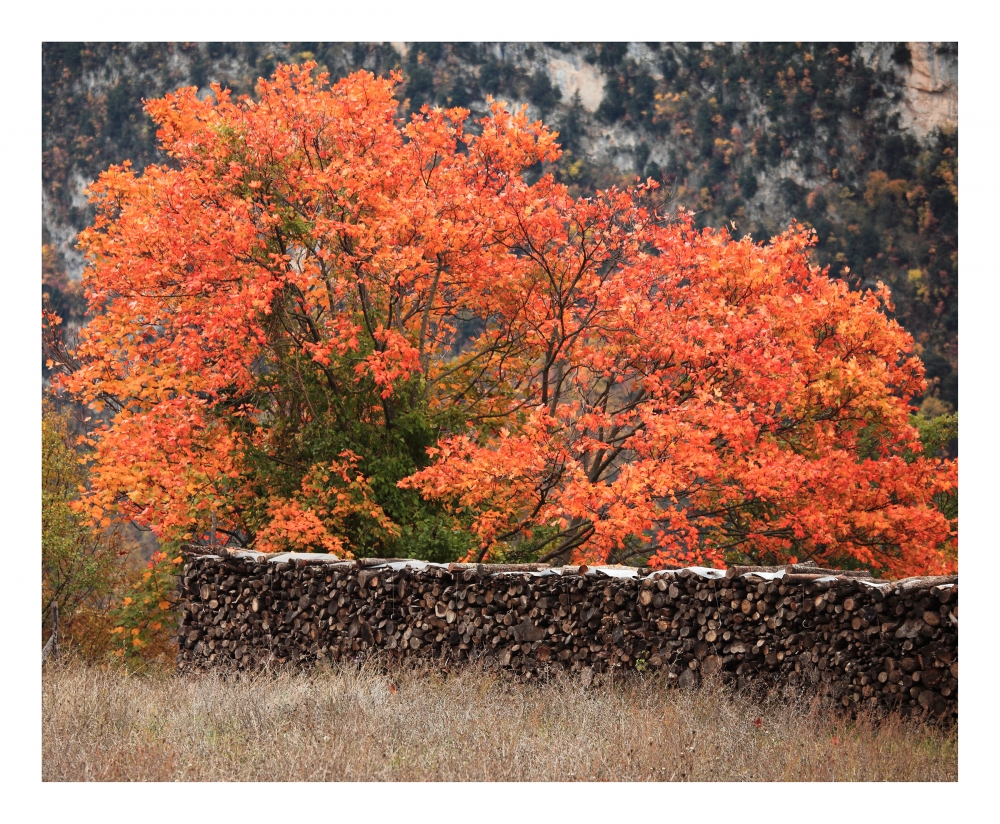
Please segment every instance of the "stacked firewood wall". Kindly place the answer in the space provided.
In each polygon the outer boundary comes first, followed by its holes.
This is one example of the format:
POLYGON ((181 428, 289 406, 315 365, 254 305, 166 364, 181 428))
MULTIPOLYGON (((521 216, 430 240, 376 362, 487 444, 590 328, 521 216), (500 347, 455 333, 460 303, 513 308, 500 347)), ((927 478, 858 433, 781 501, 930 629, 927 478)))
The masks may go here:
POLYGON ((268 662, 301 666, 325 660, 360 659, 378 651, 384 658, 450 665, 485 657, 529 679, 554 668, 568 668, 587 680, 608 671, 667 669, 678 686, 691 686, 708 677, 787 693, 816 693, 850 707, 889 707, 907 714, 926 711, 939 717, 957 716, 958 578, 918 578, 889 583, 873 582, 862 574, 805 568, 732 568, 726 572, 684 569, 652 574, 644 570, 634 577, 581 568, 402 565, 377 560, 334 563, 300 559, 277 563, 260 558, 206 556, 189 559, 179 585, 183 602, 178 663, 183 670, 213 667, 257 668, 268 662))

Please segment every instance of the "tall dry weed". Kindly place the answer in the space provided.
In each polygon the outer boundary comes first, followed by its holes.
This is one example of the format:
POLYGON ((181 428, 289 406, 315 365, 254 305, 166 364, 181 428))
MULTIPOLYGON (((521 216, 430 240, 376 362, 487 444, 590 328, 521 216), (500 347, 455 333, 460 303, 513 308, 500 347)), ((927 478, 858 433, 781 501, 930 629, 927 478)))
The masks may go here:
POLYGON ((658 677, 630 678, 590 687, 562 674, 545 683, 516 684, 500 673, 470 668, 448 676, 344 667, 305 674, 275 673, 250 676, 147 674, 142 676, 72 662, 47 669, 43 677, 43 781, 153 781, 369 781, 957 781, 957 732, 894 718, 852 720, 812 707, 731 695, 716 686, 690 692, 668 690, 658 677))

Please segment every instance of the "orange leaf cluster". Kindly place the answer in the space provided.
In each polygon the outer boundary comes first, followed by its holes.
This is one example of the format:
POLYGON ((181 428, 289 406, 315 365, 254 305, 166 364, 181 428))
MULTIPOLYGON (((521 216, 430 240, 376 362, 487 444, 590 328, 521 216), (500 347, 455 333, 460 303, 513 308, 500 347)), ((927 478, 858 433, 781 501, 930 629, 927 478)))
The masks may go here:
POLYGON ((97 519, 115 511, 150 524, 163 536, 180 537, 204 527, 206 512, 219 511, 227 529, 254 537, 261 549, 312 548, 346 554, 342 524, 363 515, 389 536, 397 529, 377 504, 352 452, 305 467, 295 484, 261 482, 253 467, 262 453, 280 463, 290 415, 312 423, 326 420, 305 391, 370 394, 370 424, 390 432, 404 409, 421 408, 441 432, 430 465, 399 483, 453 507, 478 535, 484 555, 490 548, 544 534, 541 556, 599 562, 638 544, 659 564, 717 562, 731 549, 763 557, 852 561, 897 574, 940 569, 954 528, 932 505, 935 494, 956 488, 957 466, 922 456, 907 404, 925 385, 909 336, 884 314, 887 292, 856 293, 807 264, 808 233, 794 227, 765 246, 695 227, 688 215, 667 219, 654 206, 655 183, 578 200, 548 176, 529 186, 521 172, 559 154, 555 134, 498 104, 468 133, 465 109, 425 109, 405 124, 396 120, 395 82, 359 72, 331 86, 308 65, 281 68, 259 87, 259 99, 234 101, 219 87, 203 101, 189 88, 147 104, 170 162, 137 175, 126 165, 108 170, 91 189, 99 217, 80 239, 91 261, 84 283, 92 317, 74 354, 82 366, 61 383, 82 400, 115 412, 96 434, 92 486, 84 504, 97 519), (304 401, 295 405, 273 387, 280 370, 302 384, 304 401))

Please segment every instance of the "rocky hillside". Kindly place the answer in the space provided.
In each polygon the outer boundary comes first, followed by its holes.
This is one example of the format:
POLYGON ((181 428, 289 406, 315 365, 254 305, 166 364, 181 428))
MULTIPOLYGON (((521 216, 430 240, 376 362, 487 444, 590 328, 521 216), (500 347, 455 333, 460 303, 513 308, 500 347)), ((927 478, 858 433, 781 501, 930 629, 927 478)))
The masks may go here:
POLYGON ((796 219, 817 229, 816 261, 861 288, 883 281, 892 286, 898 318, 914 335, 932 381, 928 412, 957 406, 957 56, 955 44, 899 43, 868 44, 438 43, 325 44, 319 43, 59 44, 43 46, 43 287, 55 307, 77 322, 82 304, 75 284, 83 265, 72 239, 91 217, 82 188, 104 168, 127 158, 137 167, 164 160, 155 149, 154 130, 140 102, 183 85, 218 83, 251 95, 257 77, 269 74, 277 62, 315 60, 337 77, 362 67, 381 74, 398 69, 404 78, 399 90, 401 116, 424 105, 463 106, 482 115, 488 95, 522 106, 560 132, 564 153, 558 163, 535 173, 550 172, 580 193, 649 176, 660 181, 669 205, 694 210, 701 225, 730 226, 735 234, 766 239, 796 219))

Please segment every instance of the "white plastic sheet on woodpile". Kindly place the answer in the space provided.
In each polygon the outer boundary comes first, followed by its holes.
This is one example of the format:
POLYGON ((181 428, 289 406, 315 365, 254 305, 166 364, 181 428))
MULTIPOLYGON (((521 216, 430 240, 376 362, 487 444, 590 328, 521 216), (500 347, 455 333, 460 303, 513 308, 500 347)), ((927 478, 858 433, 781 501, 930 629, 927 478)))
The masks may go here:
MULTIPOLYGON (((341 557, 319 553, 288 552, 268 559, 269 563, 286 563, 297 560, 321 563, 336 563, 345 562, 341 557)), ((558 567, 532 571, 504 570, 491 572, 487 563, 482 566, 488 574, 499 575, 527 575, 533 577, 546 577, 554 575, 580 574, 580 566, 558 567)), ((397 571, 407 568, 419 571, 430 568, 448 569, 450 565, 413 559, 403 560, 365 566, 366 569, 388 568, 397 571)), ((603 575, 614 578, 637 578, 643 570, 636 568, 594 566, 585 568, 584 575, 603 575)), ((686 567, 688 571, 705 578, 714 579, 721 579, 725 577, 725 570, 700 567, 686 567)), ((245 550, 232 553, 236 557, 252 559, 267 557, 262 553, 245 550)), ((647 577, 651 577, 670 573, 676 574, 680 569, 651 571, 647 577)), ((780 577, 785 573, 753 573, 767 578, 780 577)), ((219 556, 210 555, 202 557, 215 558, 219 556)))
MULTIPOLYGON (((645 573, 642 577, 654 577, 667 574, 676 574, 681 569, 673 569, 649 571, 632 568, 597 566, 589 567, 570 566, 531 571, 503 570, 492 572, 488 563, 482 567, 489 575, 527 575, 533 577, 545 577, 555 575, 579 575, 582 568, 584 575, 602 575, 613 578, 636 578, 645 573)), ((266 559, 270 563, 288 563, 296 560, 313 563, 348 563, 339 556, 324 553, 290 552, 272 556, 252 550, 230 550, 230 557, 252 560, 266 559)), ((412 559, 368 565, 367 569, 387 568, 397 571, 407 568, 420 571, 430 568, 447 569, 451 565, 412 559)), ((682 568, 703 578, 720 580, 725 578, 726 570, 693 566, 682 568)), ((781 579, 786 575, 785 569, 772 572, 756 571, 742 573, 739 577, 746 578, 754 577, 769 581, 781 579)), ((889 582, 872 581, 859 578, 857 582, 869 587, 880 588, 888 586, 889 582)), ((816 582, 830 582, 838 580, 837 576, 827 574, 816 582)), ((201 557, 217 559, 219 555, 206 555, 201 557)))

